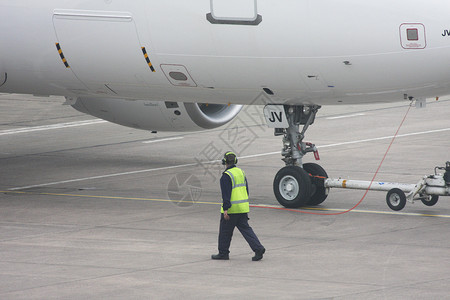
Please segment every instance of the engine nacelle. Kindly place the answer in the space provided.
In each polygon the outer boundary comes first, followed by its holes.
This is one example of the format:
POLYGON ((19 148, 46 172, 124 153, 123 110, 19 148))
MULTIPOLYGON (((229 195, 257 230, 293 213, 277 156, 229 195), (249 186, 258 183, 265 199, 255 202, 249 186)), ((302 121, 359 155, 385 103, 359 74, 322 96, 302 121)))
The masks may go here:
POLYGON ((130 100, 110 98, 85 98, 81 97, 76 99, 67 99, 70 105, 79 111, 117 124, 139 129, 155 131, 194 131, 217 128, 231 121, 242 109, 242 105, 200 104, 194 103, 190 103, 137 100, 130 100))

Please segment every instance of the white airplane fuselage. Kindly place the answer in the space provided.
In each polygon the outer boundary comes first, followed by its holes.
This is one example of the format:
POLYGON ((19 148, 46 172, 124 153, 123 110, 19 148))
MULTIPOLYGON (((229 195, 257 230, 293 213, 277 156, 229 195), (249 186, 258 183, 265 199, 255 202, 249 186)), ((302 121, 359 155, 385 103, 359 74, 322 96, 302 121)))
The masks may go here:
POLYGON ((439 96, 450 94, 450 2, 438 0, 425 1, 409 0, 388 1, 326 0, 194 0, 149 1, 135 0, 60 1, 2 0, 0 4, 0 92, 48 95, 105 97, 159 101, 250 104, 265 90, 273 103, 290 104, 348 104, 374 102, 401 101, 405 96, 418 98, 439 96))

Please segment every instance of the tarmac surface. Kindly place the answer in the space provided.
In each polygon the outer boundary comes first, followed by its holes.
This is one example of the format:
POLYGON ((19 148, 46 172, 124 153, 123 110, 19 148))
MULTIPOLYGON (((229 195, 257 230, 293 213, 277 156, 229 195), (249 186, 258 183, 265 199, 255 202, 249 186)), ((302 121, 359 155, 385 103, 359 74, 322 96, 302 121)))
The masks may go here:
MULTIPOLYGON (((369 192, 357 208, 349 212, 363 198, 365 191, 333 189, 323 205, 293 211, 281 210, 273 194, 272 183, 276 172, 284 165, 280 159, 281 137, 274 137, 272 131, 264 126, 261 107, 248 107, 231 123, 219 129, 194 133, 151 133, 118 126, 79 113, 68 106, 62 106, 63 98, 2 94, 0 101, 0 299, 320 299, 450 299, 450 198, 442 197, 435 207, 427 207, 420 202, 410 203, 400 212, 392 212, 386 204, 384 192, 369 192), (217 252, 220 193, 218 181, 222 168, 218 161, 226 150, 235 150, 240 157, 238 165, 245 170, 249 181, 251 204, 250 223, 267 250, 262 261, 252 262, 253 253, 236 229, 228 261, 212 261, 209 257, 217 252)), ((307 132, 306 139, 318 145, 322 164, 330 177, 363 180, 372 180, 408 108, 408 101, 394 104, 325 107, 320 110, 315 123, 307 132)), ((450 159, 450 100, 443 99, 437 102, 429 100, 426 108, 410 110, 376 177, 377 181, 415 183, 450 159)), ((306 162, 314 162, 313 154, 305 157, 306 162)))

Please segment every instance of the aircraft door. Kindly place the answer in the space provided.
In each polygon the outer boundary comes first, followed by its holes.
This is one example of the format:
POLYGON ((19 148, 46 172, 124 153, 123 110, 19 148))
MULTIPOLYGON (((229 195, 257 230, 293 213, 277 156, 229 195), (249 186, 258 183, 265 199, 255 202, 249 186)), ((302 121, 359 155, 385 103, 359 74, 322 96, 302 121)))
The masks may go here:
POLYGON ((96 93, 115 94, 114 90, 110 87, 115 84, 128 85, 137 85, 144 84, 139 78, 143 78, 152 72, 148 64, 140 42, 132 15, 125 12, 103 12, 68 10, 56 10, 54 14, 53 21, 58 43, 70 68, 79 79, 92 91, 96 93))

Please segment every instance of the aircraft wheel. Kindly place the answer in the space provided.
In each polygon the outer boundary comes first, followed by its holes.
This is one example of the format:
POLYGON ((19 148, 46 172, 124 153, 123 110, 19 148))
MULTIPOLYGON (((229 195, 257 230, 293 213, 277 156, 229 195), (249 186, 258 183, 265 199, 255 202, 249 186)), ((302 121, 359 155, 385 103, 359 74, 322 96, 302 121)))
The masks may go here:
MULTIPOLYGON (((307 205, 315 206, 320 204, 324 202, 328 195, 327 188, 320 184, 320 180, 313 177, 311 181, 312 183, 312 189, 311 198, 307 205)), ((321 177, 328 178, 326 171, 319 165, 314 163, 306 163, 302 165, 305 171, 313 176, 317 176, 321 177)))
POLYGON ((273 187, 275 196, 280 204, 287 208, 297 208, 306 205, 310 199, 312 186, 309 174, 302 168, 294 166, 288 166, 279 170, 274 179, 273 187))
POLYGON ((433 206, 438 202, 439 198, 439 196, 435 195, 433 196, 422 199, 421 200, 424 205, 429 206, 433 206))
POLYGON ((395 188, 389 191, 386 197, 386 201, 388 206, 393 210, 395 211, 399 211, 403 209, 405 207, 406 203, 406 198, 405 194, 401 189, 395 188))

